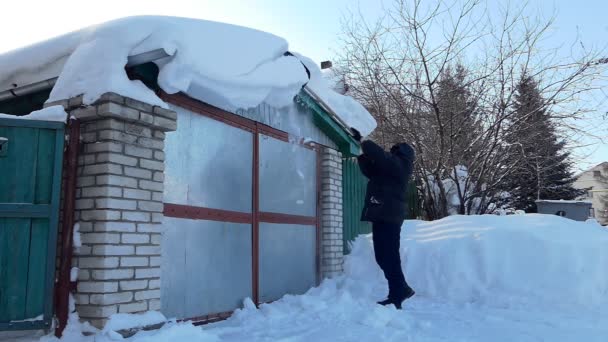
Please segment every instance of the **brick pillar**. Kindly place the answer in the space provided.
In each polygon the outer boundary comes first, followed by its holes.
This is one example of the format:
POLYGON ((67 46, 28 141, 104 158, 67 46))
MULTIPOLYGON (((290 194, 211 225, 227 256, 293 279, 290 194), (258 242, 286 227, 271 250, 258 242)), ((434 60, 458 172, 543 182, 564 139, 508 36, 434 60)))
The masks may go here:
POLYGON ((83 106, 78 98, 69 101, 70 114, 81 120, 81 135, 83 146, 80 152, 77 183, 76 220, 80 226, 82 245, 75 253, 73 264, 80 269, 78 279, 76 298, 76 307, 80 317, 98 327, 103 326, 109 316, 115 313, 135 313, 160 309, 160 288, 161 224, 163 216, 164 146, 165 132, 176 130, 177 113, 114 94, 105 94, 92 106, 83 106))
POLYGON ((343 189, 342 184, 342 160, 340 152, 329 148, 323 148, 321 155, 321 175, 322 197, 321 203, 322 213, 322 271, 323 277, 331 277, 340 274, 343 269, 343 210, 342 193, 343 189))

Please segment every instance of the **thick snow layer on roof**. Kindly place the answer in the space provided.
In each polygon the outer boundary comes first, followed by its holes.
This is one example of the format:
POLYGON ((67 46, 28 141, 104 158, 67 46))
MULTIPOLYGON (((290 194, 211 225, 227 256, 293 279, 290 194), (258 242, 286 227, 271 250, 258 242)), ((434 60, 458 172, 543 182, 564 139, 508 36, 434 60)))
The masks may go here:
MULTIPOLYGON (((158 81, 161 88, 168 93, 184 92, 193 97, 226 109, 251 108, 263 103, 276 107, 283 107, 293 103, 293 98, 309 79, 298 57, 284 55, 288 48, 287 41, 272 34, 243 27, 210 21, 171 17, 144 16, 126 18, 91 27, 26 48, 0 56, 0 90, 5 90, 9 86, 18 86, 59 76, 49 98, 50 102, 74 97, 83 94, 85 104, 92 103, 104 93, 113 92, 155 105, 166 107, 165 103, 139 81, 129 80, 124 70, 128 57, 161 49, 171 56, 156 62, 160 69, 158 81)), ((358 128, 364 134, 368 134, 375 126, 375 122, 364 108, 354 100, 340 95, 331 90, 320 75, 320 69, 308 59, 307 64, 313 75, 309 86, 345 124, 358 128)))
POLYGON ((376 128, 377 124, 375 120, 363 106, 351 97, 339 94, 334 90, 335 84, 330 84, 314 61, 302 55, 297 55, 311 72, 311 78, 306 87, 310 90, 344 122, 345 126, 357 128, 363 136, 367 136, 376 128))
POLYGON ((67 114, 62 106, 57 106, 48 107, 41 110, 35 111, 27 115, 21 116, 12 115, 6 114, 0 114, 0 118, 16 119, 27 120, 34 120, 53 121, 66 122, 67 118, 67 114))
POLYGON ((588 200, 539 200, 536 202, 547 203, 558 203, 565 204, 563 203, 574 204, 592 204, 592 201, 588 200))

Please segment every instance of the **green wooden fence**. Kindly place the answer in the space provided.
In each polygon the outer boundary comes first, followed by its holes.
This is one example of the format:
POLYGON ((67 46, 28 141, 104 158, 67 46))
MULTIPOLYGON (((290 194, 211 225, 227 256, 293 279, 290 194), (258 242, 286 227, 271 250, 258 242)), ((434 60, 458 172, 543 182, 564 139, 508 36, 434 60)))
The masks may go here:
MULTIPOLYGON (((356 158, 343 159, 343 236, 344 250, 345 254, 350 253, 350 248, 349 243, 353 241, 358 235, 371 233, 371 224, 367 222, 361 222, 360 219, 364 203, 366 188, 368 180, 361 172, 357 164, 356 158)), ((408 205, 407 212, 408 210, 407 218, 412 219, 419 218, 421 214, 420 203, 415 183, 411 181, 407 191, 408 205)))
POLYGON ((59 122, 7 119, 0 119, 0 313, 0 330, 33 329, 50 328, 52 316, 55 263, 64 139, 64 124, 59 122))
POLYGON ((343 236, 344 250, 345 254, 350 252, 350 248, 349 243, 355 239, 358 235, 371 233, 371 224, 367 222, 361 222, 360 220, 363 207, 367 183, 367 178, 361 172, 357 164, 356 158, 343 159, 343 236))

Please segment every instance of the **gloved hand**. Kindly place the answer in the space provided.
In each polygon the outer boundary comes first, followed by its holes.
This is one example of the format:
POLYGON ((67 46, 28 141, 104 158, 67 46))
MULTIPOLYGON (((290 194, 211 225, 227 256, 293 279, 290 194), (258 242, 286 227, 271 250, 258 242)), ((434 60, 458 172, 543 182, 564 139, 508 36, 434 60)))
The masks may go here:
POLYGON ((352 127, 350 129, 352 133, 353 137, 356 141, 361 142, 362 138, 362 136, 360 132, 356 129, 352 127))

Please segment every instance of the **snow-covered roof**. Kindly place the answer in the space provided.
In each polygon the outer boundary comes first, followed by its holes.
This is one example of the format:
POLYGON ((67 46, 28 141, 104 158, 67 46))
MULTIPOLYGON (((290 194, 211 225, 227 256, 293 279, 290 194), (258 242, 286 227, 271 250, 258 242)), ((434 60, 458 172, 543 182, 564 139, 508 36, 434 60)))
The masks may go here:
POLYGON ((11 89, 58 77, 57 81, 50 95, 49 102, 66 99, 81 95, 85 104, 92 103, 105 93, 112 92, 152 104, 166 107, 165 103, 141 82, 129 80, 124 69, 129 57, 143 54, 161 49, 169 56, 154 61, 160 68, 158 79, 159 86, 167 93, 183 92, 192 97, 229 110, 254 107, 262 103, 275 107, 292 105, 294 96, 307 84, 306 90, 314 94, 321 101, 347 126, 357 127, 366 136, 376 127, 376 122, 365 108, 354 99, 334 92, 322 76, 319 67, 308 58, 298 55, 284 55, 288 50, 287 40, 271 34, 249 28, 204 20, 156 16, 142 16, 121 19, 90 27, 31 46, 0 55, 0 91, 11 89), (306 64, 311 74, 310 81, 302 63, 306 64))
POLYGON ((540 203, 551 203, 570 204, 583 204, 585 205, 592 204, 592 202, 587 200, 538 200, 535 202, 540 203))

